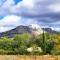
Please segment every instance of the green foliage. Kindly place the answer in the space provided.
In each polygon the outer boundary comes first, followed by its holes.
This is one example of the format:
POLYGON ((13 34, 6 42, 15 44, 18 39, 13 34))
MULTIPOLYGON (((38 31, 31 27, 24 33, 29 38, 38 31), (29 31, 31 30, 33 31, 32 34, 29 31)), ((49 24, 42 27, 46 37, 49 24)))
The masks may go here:
POLYGON ((53 37, 53 39, 55 43, 53 48, 52 53, 56 55, 60 55, 60 34, 55 34, 53 37))
POLYGON ((60 54, 60 34, 55 34, 51 35, 50 33, 44 33, 43 31, 43 34, 38 35, 40 36, 33 36, 27 33, 23 34, 20 35, 20 34, 15 35, 13 38, 9 38, 5 36, 5 37, 0 38, 0 54, 19 54, 23 55, 26 54, 26 55, 30 54, 27 50, 27 48, 33 47, 34 49, 34 51, 36 51, 35 48, 36 47, 37 49, 37 47, 41 48, 42 52, 43 53, 38 52, 31 52, 34 54, 60 54))

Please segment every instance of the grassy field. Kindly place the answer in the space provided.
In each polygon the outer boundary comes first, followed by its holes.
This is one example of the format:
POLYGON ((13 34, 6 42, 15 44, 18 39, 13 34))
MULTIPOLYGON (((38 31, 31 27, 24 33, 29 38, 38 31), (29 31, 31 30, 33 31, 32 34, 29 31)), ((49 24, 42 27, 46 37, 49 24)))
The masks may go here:
POLYGON ((41 56, 27 56, 15 55, 0 55, 0 60, 60 60, 60 56, 51 56, 47 55, 41 56))

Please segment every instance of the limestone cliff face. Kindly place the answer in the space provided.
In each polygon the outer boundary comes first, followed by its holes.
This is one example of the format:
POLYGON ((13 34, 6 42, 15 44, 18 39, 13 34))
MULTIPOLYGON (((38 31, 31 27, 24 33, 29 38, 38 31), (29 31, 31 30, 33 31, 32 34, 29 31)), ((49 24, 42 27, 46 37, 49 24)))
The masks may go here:
POLYGON ((32 29, 32 34, 37 35, 39 35, 43 33, 43 29, 38 25, 34 24, 28 26, 32 29))

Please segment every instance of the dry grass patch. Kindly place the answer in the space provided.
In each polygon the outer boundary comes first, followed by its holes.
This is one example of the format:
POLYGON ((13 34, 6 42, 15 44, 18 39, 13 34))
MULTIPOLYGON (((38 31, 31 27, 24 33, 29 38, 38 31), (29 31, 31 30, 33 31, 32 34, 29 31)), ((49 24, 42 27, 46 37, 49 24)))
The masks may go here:
POLYGON ((56 57, 57 56, 51 56, 47 55, 39 56, 27 56, 15 55, 0 55, 0 60, 60 60, 60 56, 56 57))

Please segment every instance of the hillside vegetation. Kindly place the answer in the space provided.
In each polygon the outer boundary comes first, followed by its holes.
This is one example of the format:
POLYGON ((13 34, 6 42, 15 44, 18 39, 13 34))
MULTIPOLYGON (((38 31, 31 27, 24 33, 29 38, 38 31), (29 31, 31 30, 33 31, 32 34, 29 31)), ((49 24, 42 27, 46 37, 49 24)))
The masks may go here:
POLYGON ((21 34, 17 34, 12 38, 8 38, 7 36, 3 37, 0 38, 0 54, 5 54, 12 55, 10 54, 14 55, 18 54, 23 55, 38 55, 51 54, 52 56, 52 54, 56 55, 60 55, 60 34, 54 34, 52 35, 48 33, 44 33, 43 31, 43 34, 38 35, 40 36, 36 36, 33 34, 31 35, 27 33, 21 34))

